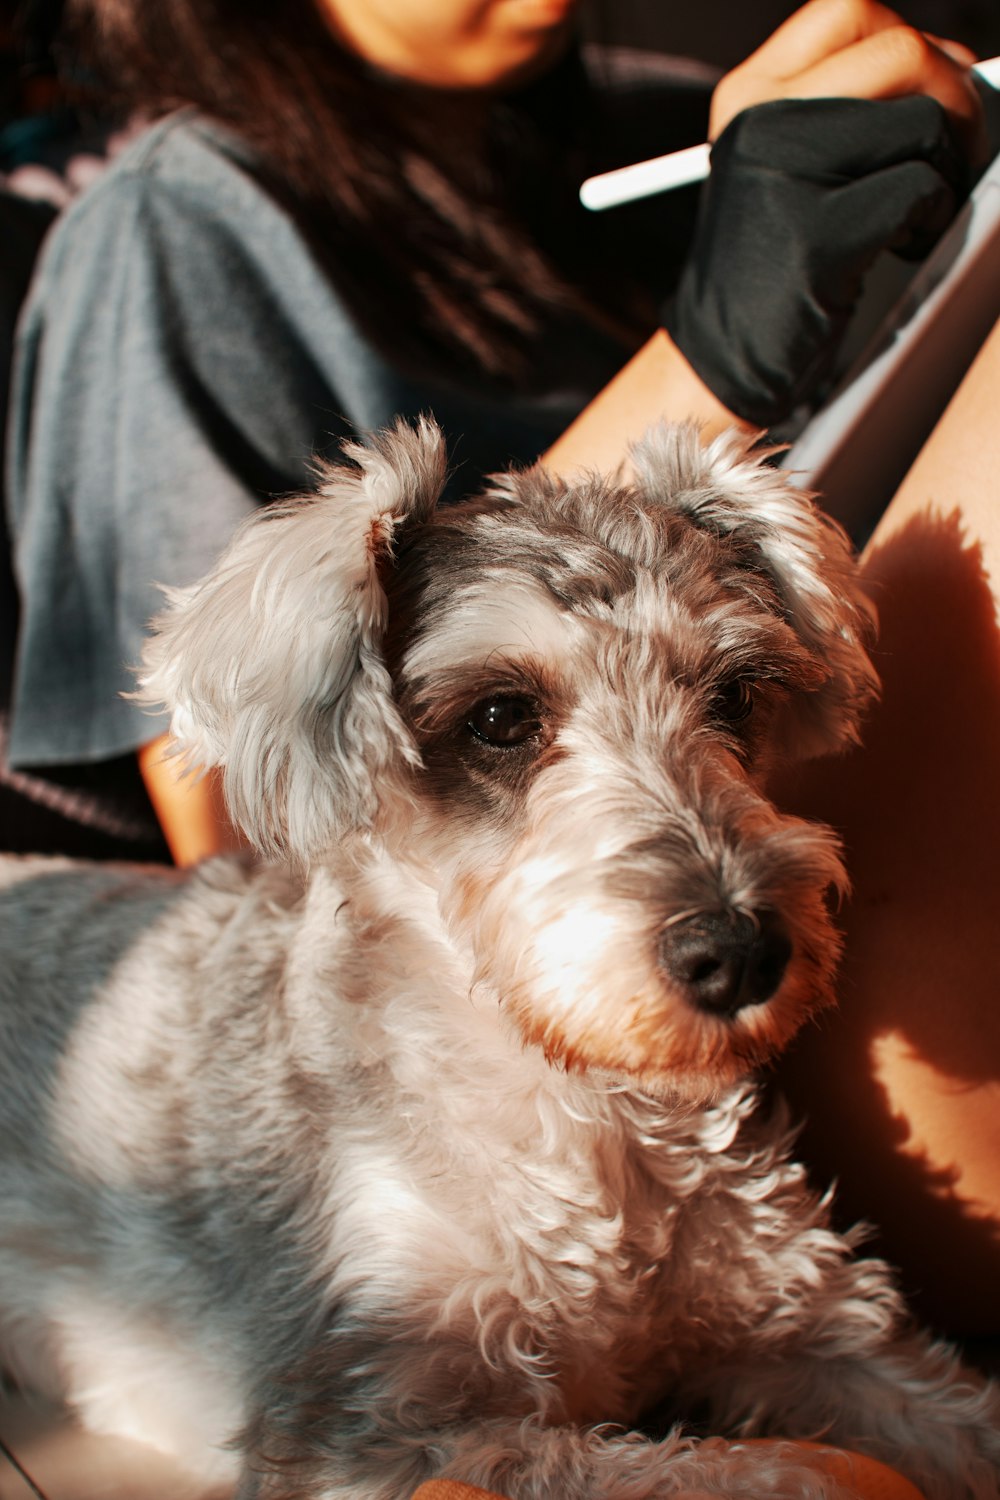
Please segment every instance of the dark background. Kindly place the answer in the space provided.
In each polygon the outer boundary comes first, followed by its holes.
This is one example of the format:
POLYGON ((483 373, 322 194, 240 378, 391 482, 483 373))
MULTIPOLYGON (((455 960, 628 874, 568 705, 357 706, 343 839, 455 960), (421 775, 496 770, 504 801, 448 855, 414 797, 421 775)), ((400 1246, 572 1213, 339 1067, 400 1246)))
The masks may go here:
MULTIPOLYGON (((780 0, 698 0, 681 6, 672 0, 585 0, 588 31, 597 39, 694 57, 726 68, 738 62, 764 40, 797 6, 780 0)), ((1000 54, 1000 0, 897 0, 896 8, 906 21, 933 33, 963 41, 984 58, 1000 54)))

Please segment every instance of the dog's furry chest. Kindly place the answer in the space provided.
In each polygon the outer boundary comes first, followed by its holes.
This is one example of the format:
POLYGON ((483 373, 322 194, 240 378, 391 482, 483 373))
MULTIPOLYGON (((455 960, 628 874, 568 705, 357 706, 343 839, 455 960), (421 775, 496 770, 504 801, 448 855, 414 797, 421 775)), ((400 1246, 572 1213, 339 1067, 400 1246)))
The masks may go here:
MULTIPOLYGON (((523 1390, 525 1410, 541 1410, 550 1421, 632 1421, 680 1385, 700 1359, 711 1361, 758 1323, 762 1311, 759 1269, 749 1251, 762 1210, 761 1167, 772 1173, 774 1238, 793 1240, 781 1196, 798 1196, 795 1169, 785 1167, 777 1136, 765 1151, 743 1139, 750 1096, 736 1093, 711 1111, 675 1111, 654 1101, 580 1086, 518 1053, 490 1069, 480 1060, 478 1100, 450 1098, 451 1128, 435 1137, 412 1098, 403 1107, 411 1117, 368 1181, 353 1172, 337 1220, 339 1245, 364 1247, 364 1260, 340 1262, 340 1275, 372 1288, 381 1271, 386 1304, 419 1341, 429 1320, 442 1343, 456 1345, 480 1369, 493 1369, 504 1391, 523 1390)), ((446 1058, 438 1056, 436 1116, 453 1083, 446 1058)))

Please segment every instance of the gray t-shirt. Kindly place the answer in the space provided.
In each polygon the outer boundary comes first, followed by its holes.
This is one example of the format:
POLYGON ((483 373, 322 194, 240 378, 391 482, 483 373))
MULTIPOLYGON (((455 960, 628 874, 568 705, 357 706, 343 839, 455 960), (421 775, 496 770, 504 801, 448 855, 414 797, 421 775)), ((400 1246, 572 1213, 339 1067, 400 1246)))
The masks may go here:
POLYGON ((163 728, 126 699, 145 624, 163 602, 157 584, 183 585, 203 575, 245 514, 266 499, 309 487, 313 454, 334 452, 341 439, 430 408, 452 434, 470 475, 536 456, 569 422, 601 380, 593 355, 565 363, 566 387, 521 403, 466 386, 411 382, 374 347, 352 317, 289 215, 262 187, 222 134, 186 112, 150 128, 67 214, 50 236, 20 328, 10 431, 9 492, 22 610, 10 749, 12 764, 45 765, 101 759, 138 746, 163 728))

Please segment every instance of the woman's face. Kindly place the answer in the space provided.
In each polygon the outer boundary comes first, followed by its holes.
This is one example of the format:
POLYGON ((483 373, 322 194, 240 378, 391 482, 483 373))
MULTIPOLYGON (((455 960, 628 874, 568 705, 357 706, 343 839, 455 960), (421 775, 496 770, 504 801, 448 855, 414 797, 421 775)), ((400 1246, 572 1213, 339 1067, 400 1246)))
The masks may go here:
POLYGON ((341 43, 376 66, 421 84, 448 89, 489 89, 522 81, 555 60, 563 46, 579 0, 316 0, 327 21, 341 43))

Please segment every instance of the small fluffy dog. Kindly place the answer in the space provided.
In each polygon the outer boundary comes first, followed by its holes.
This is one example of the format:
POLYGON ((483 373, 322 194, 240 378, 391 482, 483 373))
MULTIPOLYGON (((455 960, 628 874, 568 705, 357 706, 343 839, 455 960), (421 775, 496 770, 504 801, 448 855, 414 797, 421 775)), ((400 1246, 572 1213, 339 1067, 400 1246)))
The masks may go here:
POLYGON ((1000 1398, 944 1348, 908 1328, 886 1268, 854 1257, 790 1158, 788 1123, 757 1108, 750 1078, 830 996, 837 946, 826 897, 845 878, 831 831, 779 813, 762 788, 774 763, 851 742, 876 683, 865 649, 873 622, 841 533, 734 435, 703 447, 693 429, 662 429, 635 450, 635 479, 564 484, 538 469, 498 480, 480 500, 436 510, 446 455, 428 423, 389 433, 324 475, 318 494, 255 516, 203 584, 172 597, 149 648, 142 695, 172 707, 174 734, 194 764, 222 766, 231 811, 270 863, 212 860, 194 874, 7 860, 0 903, 8 938, 0 969, 0 1321, 5 1363, 31 1384, 63 1394, 89 1428, 148 1440, 249 1499, 402 1500, 427 1476, 457 1476, 522 1500, 642 1500, 709 1495, 833 1500, 851 1493, 787 1445, 744 1445, 749 1434, 820 1438, 888 1460, 937 1500, 998 1495, 1000 1398))

